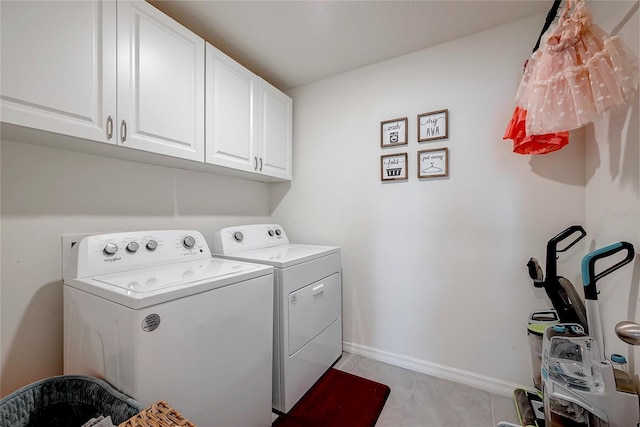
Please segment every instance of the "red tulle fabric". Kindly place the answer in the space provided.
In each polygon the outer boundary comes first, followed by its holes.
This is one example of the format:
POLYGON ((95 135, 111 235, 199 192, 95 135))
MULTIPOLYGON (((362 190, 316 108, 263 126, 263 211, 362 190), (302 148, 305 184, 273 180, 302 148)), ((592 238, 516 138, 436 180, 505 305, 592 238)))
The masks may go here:
POLYGON ((556 133, 552 133, 540 135, 528 135, 526 131, 526 121, 527 111, 518 107, 516 107, 502 139, 511 139, 514 141, 513 152, 521 154, 546 154, 560 149, 569 143, 569 131, 556 133))

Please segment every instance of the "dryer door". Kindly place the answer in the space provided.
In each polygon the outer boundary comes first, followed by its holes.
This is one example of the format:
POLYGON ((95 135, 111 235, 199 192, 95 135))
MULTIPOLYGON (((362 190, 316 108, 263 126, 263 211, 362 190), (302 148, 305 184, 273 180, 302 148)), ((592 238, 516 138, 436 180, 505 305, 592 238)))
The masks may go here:
POLYGON ((288 298, 289 322, 289 355, 291 356, 330 325, 337 320, 341 313, 341 297, 340 274, 336 273, 289 294, 288 298))

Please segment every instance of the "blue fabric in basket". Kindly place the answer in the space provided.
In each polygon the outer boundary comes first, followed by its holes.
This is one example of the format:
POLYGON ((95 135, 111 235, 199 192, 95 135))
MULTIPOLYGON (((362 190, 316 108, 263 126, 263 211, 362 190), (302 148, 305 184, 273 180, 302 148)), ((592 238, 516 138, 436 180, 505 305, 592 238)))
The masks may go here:
POLYGON ((110 415, 114 424, 117 425, 137 414, 143 409, 137 401, 120 392, 104 381, 93 377, 77 375, 62 375, 41 380, 30 384, 0 399, 0 427, 58 427, 81 426, 92 418, 102 415, 110 415))

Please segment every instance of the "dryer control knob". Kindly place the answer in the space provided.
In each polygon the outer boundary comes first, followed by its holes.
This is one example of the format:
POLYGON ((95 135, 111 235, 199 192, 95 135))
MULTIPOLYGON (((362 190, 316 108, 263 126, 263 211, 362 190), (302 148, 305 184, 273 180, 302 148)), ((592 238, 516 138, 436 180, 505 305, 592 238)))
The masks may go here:
POLYGON ((104 254, 109 255, 114 255, 118 250, 118 246, 114 243, 108 243, 103 249, 104 254))
POLYGON ((274 234, 274 230, 270 229, 269 231, 268 229, 268 235, 272 237, 273 237, 275 233, 274 234))
POLYGON ((276 229, 275 232, 277 236, 280 236, 282 232, 281 231, 280 229, 276 229))
POLYGON ((241 231, 237 231, 233 233, 233 236, 234 240, 238 242, 242 242, 244 237, 242 232, 241 231))
POLYGON ((183 246, 187 249, 192 249, 195 245, 195 239, 191 236, 187 236, 183 238, 182 242, 183 246))
POLYGON ((157 248, 158 244, 157 241, 153 240, 149 240, 146 244, 145 246, 149 251, 153 251, 157 248))
POLYGON ((139 244, 137 242, 133 241, 131 242, 129 242, 126 247, 126 251, 130 253, 135 253, 137 252, 139 248, 139 244))

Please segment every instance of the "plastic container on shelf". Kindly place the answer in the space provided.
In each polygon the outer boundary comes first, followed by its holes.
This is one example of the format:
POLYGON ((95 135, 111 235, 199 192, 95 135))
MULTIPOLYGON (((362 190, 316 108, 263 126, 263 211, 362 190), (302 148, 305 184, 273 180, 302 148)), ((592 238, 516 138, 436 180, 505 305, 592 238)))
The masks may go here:
POLYGON ((555 324, 559 321, 559 320, 556 310, 538 310, 530 313, 528 321, 527 330, 528 340, 531 353, 531 357, 533 373, 533 381, 536 389, 541 390, 541 364, 543 335, 546 328, 555 324))
POLYGON ((619 354, 611 354, 611 358, 610 358, 613 369, 616 386, 617 391, 629 393, 636 393, 636 388, 632 378, 629 372, 628 365, 625 357, 619 354))

